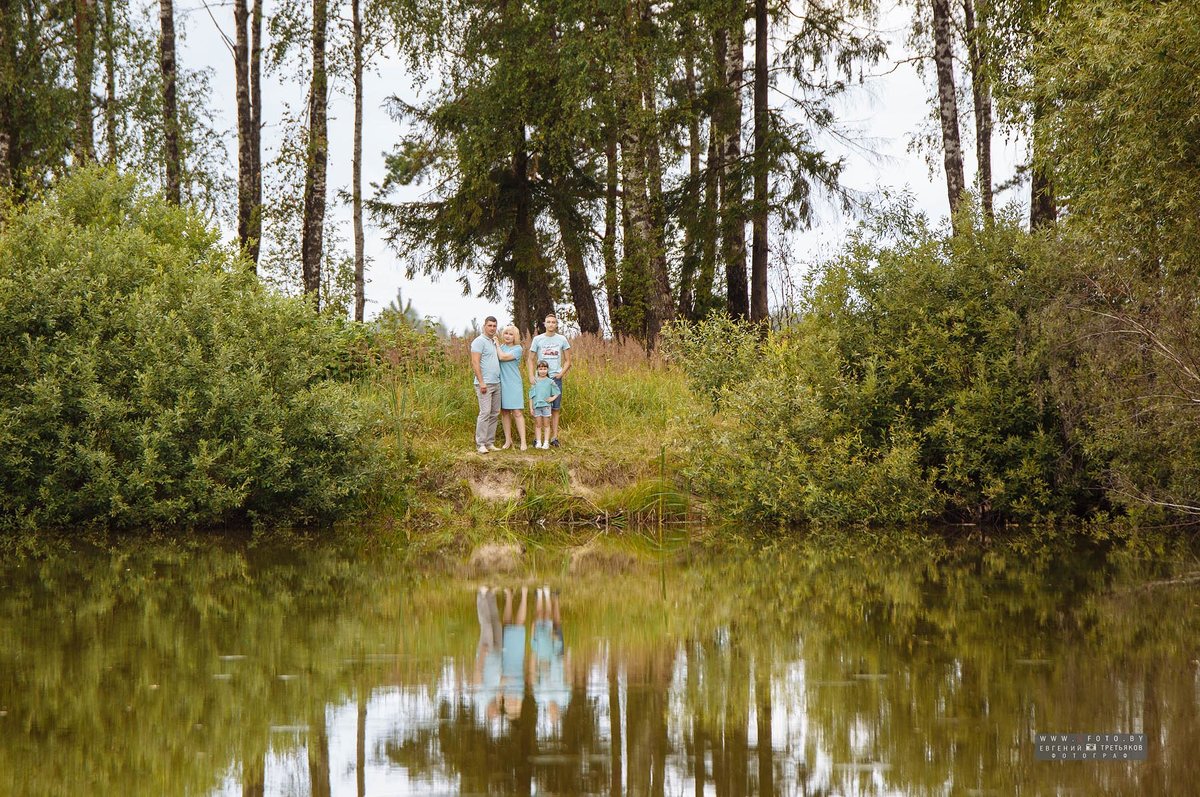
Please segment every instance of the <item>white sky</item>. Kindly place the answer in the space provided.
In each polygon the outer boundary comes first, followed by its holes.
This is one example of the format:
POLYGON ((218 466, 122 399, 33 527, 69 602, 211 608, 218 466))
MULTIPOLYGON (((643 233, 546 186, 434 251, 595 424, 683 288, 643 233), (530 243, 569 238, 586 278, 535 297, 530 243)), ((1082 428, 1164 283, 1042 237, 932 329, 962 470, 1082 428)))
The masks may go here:
MULTIPOLYGON (((909 56, 904 47, 912 9, 896 4, 885 13, 881 24, 891 44, 888 59, 874 67, 864 85, 854 87, 839 107, 840 117, 860 132, 873 156, 831 141, 830 151, 848 158, 843 183, 855 190, 871 194, 884 189, 909 190, 930 216, 939 219, 948 213, 944 179, 938 152, 936 171, 931 174, 922 153, 907 151, 911 136, 930 124, 930 94, 911 63, 895 63, 909 56)), ((510 311, 507 300, 498 304, 462 294, 454 276, 405 278, 405 264, 387 247, 379 230, 366 219, 366 248, 368 259, 367 318, 389 304, 400 289, 422 315, 443 318, 450 328, 458 331, 491 313, 506 319, 510 311)), ((212 69, 212 98, 218 128, 225 131, 230 173, 236 176, 236 111, 232 56, 214 25, 214 17, 227 34, 232 34, 232 6, 214 0, 178 0, 177 23, 183 36, 178 62, 186 69, 212 69)), ((365 78, 363 150, 364 196, 372 195, 371 183, 384 179, 384 156, 404 132, 381 107, 387 96, 398 94, 410 101, 420 99, 398 58, 381 59, 365 78)), ((329 220, 340 227, 340 239, 352 242, 350 206, 338 200, 339 190, 350 190, 353 106, 348 85, 339 85, 329 101, 329 220)), ((280 136, 279 120, 284 101, 303 111, 308 79, 305 75, 287 84, 270 75, 264 77, 264 162, 273 157, 280 136)), ((813 230, 796 234, 791 241, 792 259, 803 265, 835 250, 848 223, 835 208, 823 208, 813 230)), ((998 185, 1010 179, 1024 152, 1024 143, 996 136, 993 145, 993 182, 998 185)), ((960 106, 960 124, 964 141, 968 185, 973 181, 976 166, 967 109, 960 106)), ((960 91, 969 87, 961 64, 955 68, 960 91)), ((1025 198, 1011 193, 997 197, 997 205, 1025 198)), ((752 40, 746 54, 747 68, 753 64, 752 40)), ((414 186, 407 195, 414 199, 424 190, 414 186)), ((771 99, 773 106, 785 102, 776 95, 771 99)))

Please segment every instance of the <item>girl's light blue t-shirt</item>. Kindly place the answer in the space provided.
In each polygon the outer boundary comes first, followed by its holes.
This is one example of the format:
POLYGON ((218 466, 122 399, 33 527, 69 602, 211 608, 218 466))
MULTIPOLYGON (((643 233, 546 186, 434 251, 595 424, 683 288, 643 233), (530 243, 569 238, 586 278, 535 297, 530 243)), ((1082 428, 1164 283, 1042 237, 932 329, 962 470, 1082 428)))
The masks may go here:
POLYGON ((534 408, 548 407, 552 399, 558 392, 557 386, 549 377, 538 380, 532 387, 529 394, 534 403, 534 408))

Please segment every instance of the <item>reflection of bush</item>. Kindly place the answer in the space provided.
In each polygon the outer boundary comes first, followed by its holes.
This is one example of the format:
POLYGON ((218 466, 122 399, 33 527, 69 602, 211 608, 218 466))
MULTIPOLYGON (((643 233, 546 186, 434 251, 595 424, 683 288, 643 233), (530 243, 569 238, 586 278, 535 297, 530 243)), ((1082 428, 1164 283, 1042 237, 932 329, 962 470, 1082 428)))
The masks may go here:
POLYGON ((0 470, 5 476, 0 501, 0 526, 46 527, 83 523, 117 526, 220 523, 247 517, 281 523, 335 517, 359 505, 389 469, 379 429, 380 409, 348 382, 358 371, 343 323, 314 314, 303 302, 260 290, 246 263, 222 245, 198 217, 140 193, 132 181, 95 169, 61 182, 49 198, 10 213, 0 238, 0 470))

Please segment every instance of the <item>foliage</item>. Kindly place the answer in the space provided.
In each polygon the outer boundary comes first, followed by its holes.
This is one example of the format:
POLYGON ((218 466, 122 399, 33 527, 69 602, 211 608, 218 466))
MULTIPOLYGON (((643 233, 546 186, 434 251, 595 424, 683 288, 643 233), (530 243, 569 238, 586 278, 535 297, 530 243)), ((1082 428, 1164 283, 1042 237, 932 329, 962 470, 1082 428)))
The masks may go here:
MULTIPOLYGON (((105 118, 112 115, 115 140, 106 142, 98 154, 110 152, 116 155, 115 164, 120 170, 134 172, 157 185, 165 185, 162 71, 159 61, 160 36, 158 3, 123 4, 115 2, 112 43, 116 89, 111 108, 103 108, 105 118)), ((222 129, 218 128, 217 113, 212 106, 214 68, 191 69, 185 64, 177 66, 177 94, 181 155, 183 201, 220 224, 232 221, 234 182, 224 168, 229 159, 222 129)), ((181 46, 186 36, 186 15, 178 17, 177 46, 181 46)))
MULTIPOLYGON (((8 137, 6 163, 0 164, 0 185, 10 172, 15 196, 22 200, 37 194, 80 163, 78 153, 71 154, 77 139, 92 133, 92 139, 84 142, 89 155, 163 183, 165 176, 163 149, 162 75, 159 63, 158 3, 109 2, 72 4, 10 3, 0 14, 0 137, 8 137), (76 62, 81 52, 86 52, 94 72, 88 100, 95 130, 78 131, 76 62), (89 13, 95 36, 81 43, 76 12, 89 13)), ((177 78, 185 201, 215 218, 225 220, 232 183, 223 169, 227 154, 210 102, 212 70, 179 68, 177 78)))
POLYGON ((1200 119, 1195 110, 1200 101, 1200 88, 1192 78, 1200 56, 1200 34, 1193 11, 1184 4, 1123 0, 1114 3, 1098 2, 1077 3, 1076 13, 1057 27, 1036 61, 1043 101, 1053 108, 1041 122, 1066 208, 1077 223, 1091 230, 1103 261, 1092 264, 1110 273, 1119 258, 1134 258, 1133 266, 1148 276, 1182 277, 1194 285, 1198 272, 1194 255, 1200 244, 1200 152, 1195 143, 1200 137, 1200 119), (1065 51, 1073 54, 1067 63, 1061 56, 1065 51))
MULTIPOLYGON (((1038 309, 1038 271, 1027 262, 1027 239, 1010 216, 989 229, 952 236, 933 231, 906 199, 882 210, 852 235, 843 253, 820 269, 808 288, 804 310, 796 326, 770 335, 756 346, 754 364, 721 386, 716 420, 696 425, 692 471, 700 484, 736 517, 769 521, 900 522, 923 518, 980 520, 1030 519, 1071 510, 1077 491, 1055 405, 1049 393, 1049 365, 1045 343, 1033 333, 1033 312, 1038 309)), ((685 370, 701 381, 710 365, 701 346, 683 358, 685 370)))
POLYGON ((669 360, 686 364, 686 372, 690 386, 695 393, 707 396, 717 410, 722 390, 726 385, 745 379, 757 366, 756 354, 758 346, 757 329, 747 322, 734 320, 723 314, 714 314, 696 323, 676 322, 664 328, 661 344, 664 354, 669 360))
POLYGON ((1200 30, 1188 5, 1124 0, 1115 3, 1076 2, 1075 13, 1055 27, 1035 61, 1038 84, 1050 109, 1040 125, 1068 213, 1052 250, 1070 276, 1048 314, 1049 333, 1062 342, 1061 393, 1078 425, 1075 434, 1101 468, 1113 503, 1126 507, 1151 506, 1175 514, 1200 515, 1200 367, 1200 312, 1196 307, 1197 253, 1200 249, 1200 118, 1196 113, 1200 92, 1192 73, 1200 57, 1200 30))
MULTIPOLYGON (((657 329, 672 316, 670 294, 679 294, 680 314, 702 314, 715 304, 717 236, 745 222, 749 209, 740 189, 725 188, 717 223, 716 174, 731 185, 749 185, 751 160, 724 154, 739 148, 742 135, 744 81, 728 77, 715 52, 714 37, 742 50, 746 25, 746 7, 725 0, 677 5, 540 0, 534 3, 491 6, 447 3, 443 38, 422 62, 423 73, 439 76, 437 90, 420 107, 392 98, 393 114, 409 128, 387 160, 387 176, 370 208, 411 272, 459 271, 463 289, 497 300, 511 287, 518 319, 525 320, 524 303, 551 305, 564 296, 568 275, 574 300, 592 291, 579 285, 581 267, 570 273, 572 253, 598 271, 602 264, 611 329, 653 342, 657 329), (418 201, 403 190, 419 182, 431 187, 418 201), (617 216, 626 217, 618 246, 617 216), (702 132, 712 145, 703 157, 702 132), (568 262, 566 276, 556 263, 568 262)), ((787 30, 769 74, 788 74, 790 85, 772 98, 785 97, 796 113, 768 112, 765 160, 772 185, 763 201, 785 229, 810 224, 819 196, 850 197, 839 183, 843 162, 827 152, 818 130, 845 136, 831 107, 861 66, 884 55, 883 39, 871 28, 876 4, 870 0, 837 0, 808 5, 800 16, 773 2, 770 14, 787 30)))
POLYGON ((87 524, 117 527, 214 524, 248 518, 266 524, 329 520, 358 508, 391 472, 380 406, 349 382, 345 324, 314 315, 303 302, 263 292, 240 260, 193 213, 168 207, 135 186, 134 180, 93 168, 62 182, 45 201, 13 211, 0 234, 0 473, 0 526, 34 528, 87 524))
POLYGON ((5 3, 0 9, 0 132, 6 140, 0 163, 0 187, 12 189, 19 199, 34 193, 62 172, 73 142, 73 94, 70 88, 72 67, 65 47, 47 46, 47 42, 57 42, 64 34, 67 20, 43 12, 38 3, 5 3))

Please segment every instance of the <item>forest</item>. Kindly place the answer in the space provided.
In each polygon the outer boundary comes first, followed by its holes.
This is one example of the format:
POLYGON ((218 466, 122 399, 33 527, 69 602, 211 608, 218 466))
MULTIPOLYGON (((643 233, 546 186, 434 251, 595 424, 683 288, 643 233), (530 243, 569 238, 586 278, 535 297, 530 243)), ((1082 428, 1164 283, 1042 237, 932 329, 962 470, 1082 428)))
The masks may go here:
POLYGON ((593 389, 639 385, 624 412, 596 407, 568 419, 596 440, 637 437, 620 456, 707 507, 708 516, 769 525, 1057 522, 1187 524, 1200 516, 1200 317, 1196 291, 1200 245, 1200 26, 1192 3, 1130 0, 918 0, 900 5, 911 21, 907 48, 930 83, 928 150, 947 202, 934 214, 904 196, 863 196, 844 185, 845 160, 828 143, 844 133, 841 98, 869 70, 898 68, 879 21, 898 7, 865 0, 680 0, 537 0, 488 4, 408 0, 193 3, 224 31, 235 78, 236 151, 226 151, 210 72, 179 60, 174 1, 15 0, 0 13, 0 528, 323 522, 360 513, 405 515, 452 496, 462 463, 446 463, 435 443, 468 422, 460 349, 395 310, 365 321, 364 224, 381 230, 410 273, 445 274, 500 303, 527 335, 553 309, 581 335, 601 339, 593 389), (383 58, 398 59, 425 90, 417 103, 392 95, 385 104, 400 131, 381 174, 363 176, 364 85, 383 58), (824 205, 859 221, 782 301, 769 290, 795 232, 815 224, 824 205), (264 118, 264 72, 296 81, 307 107, 264 118), (330 151, 329 100, 336 90, 354 99, 352 152, 330 151), (1018 140, 1028 153, 1011 183, 993 181, 993 145, 1018 140), (330 159, 350 158, 353 178, 344 192, 329 182, 330 159), (329 220, 335 202, 352 206, 350 232, 329 220), (262 135, 283 130, 269 157, 262 135))

